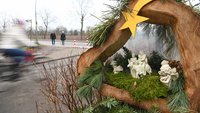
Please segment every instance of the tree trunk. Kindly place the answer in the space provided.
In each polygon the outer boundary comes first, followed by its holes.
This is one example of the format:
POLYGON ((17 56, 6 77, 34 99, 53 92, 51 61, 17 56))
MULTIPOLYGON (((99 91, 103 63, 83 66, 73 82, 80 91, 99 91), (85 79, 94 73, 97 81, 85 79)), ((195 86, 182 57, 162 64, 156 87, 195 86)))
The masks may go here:
POLYGON ((82 15, 81 16, 81 31, 80 29, 81 41, 83 37, 83 27, 84 17, 86 16, 82 15))
POLYGON ((46 39, 48 26, 45 26, 45 28, 44 39, 46 39))
MULTIPOLYGON (((186 92, 188 96, 190 103, 190 109, 196 111, 200 106, 200 57, 199 59, 200 53, 200 17, 195 14, 190 7, 188 7, 181 3, 178 3, 173 0, 165 0, 164 3, 159 0, 155 0, 143 7, 139 13, 139 15, 144 16, 151 19, 147 21, 150 23, 166 25, 170 25, 175 33, 181 57, 181 62, 183 66, 184 73, 186 84, 186 92)), ((77 67, 78 73, 83 73, 86 67, 89 67, 96 59, 100 59, 104 61, 113 54, 120 48, 124 45, 131 35, 128 29, 121 31, 118 30, 125 21, 123 17, 121 17, 115 27, 107 41, 103 45, 102 47, 98 47, 92 48, 87 51, 80 56, 77 67)), ((103 94, 109 95, 111 91, 105 89, 108 87, 103 87, 102 91, 106 91, 103 94)), ((137 1, 138 0, 134 0, 133 2, 129 4, 129 8, 133 8, 137 1)), ((123 100, 123 97, 127 96, 126 93, 122 93, 120 100, 123 100)), ((126 99, 124 98, 124 102, 126 99)))

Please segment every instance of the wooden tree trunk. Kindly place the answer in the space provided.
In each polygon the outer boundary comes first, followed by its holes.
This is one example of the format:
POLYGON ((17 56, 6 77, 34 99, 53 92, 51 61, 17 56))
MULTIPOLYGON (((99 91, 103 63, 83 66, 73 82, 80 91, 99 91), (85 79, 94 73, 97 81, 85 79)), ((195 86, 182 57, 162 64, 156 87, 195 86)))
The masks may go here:
MULTIPOLYGON (((188 7, 181 3, 178 3, 173 0, 165 0, 164 3, 159 0, 155 0, 143 7, 139 13, 139 15, 144 16, 151 19, 147 21, 150 23, 166 25, 170 25, 175 33, 181 57, 181 62, 183 66, 186 83, 186 92, 188 96, 190 103, 190 109, 197 111, 198 108, 200 108, 200 17, 195 14, 190 7, 188 7)), ((121 17, 115 26, 110 36, 103 46, 101 47, 92 48, 87 51, 80 56, 77 66, 78 73, 83 73, 86 67, 89 67, 96 59, 100 59, 104 61, 113 54, 125 44, 131 35, 128 29, 122 31, 118 30, 125 21, 123 17, 121 17)), ((114 93, 117 89, 110 90, 106 90, 110 86, 104 86, 102 90, 103 94, 117 97, 114 93)), ((130 103, 131 100, 128 101, 126 97, 129 95, 126 93, 121 93, 117 98, 126 102, 130 103)), ((129 8, 133 8, 137 1, 138 0, 134 0, 133 2, 129 4, 129 8)), ((163 108, 168 107, 165 105, 161 105, 160 109, 164 112, 167 112, 163 108)), ((143 104, 138 106, 145 106, 145 102, 143 104)))

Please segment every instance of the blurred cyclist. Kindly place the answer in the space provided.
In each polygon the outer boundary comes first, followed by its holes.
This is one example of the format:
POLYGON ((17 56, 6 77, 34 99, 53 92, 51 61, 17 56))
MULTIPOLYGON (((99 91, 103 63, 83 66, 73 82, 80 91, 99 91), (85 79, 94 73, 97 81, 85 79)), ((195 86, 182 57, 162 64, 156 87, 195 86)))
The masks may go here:
POLYGON ((33 46, 37 46, 37 45, 31 42, 28 38, 25 33, 24 26, 24 22, 20 20, 17 19, 15 22, 13 27, 12 27, 4 33, 3 33, 1 38, 0 39, 0 51, 5 57, 9 57, 13 59, 13 63, 17 64, 17 65, 26 60, 27 58, 32 56, 33 55, 29 52, 22 49, 25 47, 33 46))

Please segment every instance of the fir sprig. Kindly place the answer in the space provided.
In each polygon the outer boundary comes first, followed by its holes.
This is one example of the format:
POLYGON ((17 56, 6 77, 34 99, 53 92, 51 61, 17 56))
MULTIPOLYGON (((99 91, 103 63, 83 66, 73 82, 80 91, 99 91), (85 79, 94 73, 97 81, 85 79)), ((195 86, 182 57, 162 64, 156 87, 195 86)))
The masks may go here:
POLYGON ((117 106, 119 103, 115 98, 107 97, 105 100, 101 101, 94 105, 88 107, 83 110, 82 113, 96 113, 95 110, 96 109, 102 107, 104 107, 110 109, 113 107, 117 106))
POLYGON ((89 41, 90 45, 96 46, 100 46, 104 43, 111 33, 113 27, 115 23, 120 16, 122 10, 127 9, 127 4, 132 0, 114 0, 118 3, 117 4, 116 6, 106 5, 107 6, 111 9, 110 10, 104 11, 104 16, 103 14, 102 19, 98 19, 101 20, 101 23, 97 25, 92 29, 89 32, 89 41))
POLYGON ((83 75, 82 74, 78 80, 78 84, 81 86, 78 90, 77 92, 80 97, 91 97, 92 95, 92 89, 94 88, 98 90, 100 89, 104 79, 105 74, 106 74, 105 70, 105 66, 103 64, 100 60, 96 60, 87 70, 86 68, 86 72, 83 75))
POLYGON ((168 106, 171 112, 178 113, 185 113, 189 111, 188 107, 189 103, 189 101, 185 92, 184 89, 185 86, 183 85, 185 84, 184 77, 183 75, 179 75, 179 77, 175 82, 174 80, 170 86, 170 88, 172 92, 172 96, 169 101, 168 104, 168 106))
POLYGON ((119 65, 123 67, 124 72, 129 73, 130 73, 130 69, 126 66, 130 63, 128 63, 128 59, 132 58, 132 53, 128 48, 124 47, 122 48, 123 50, 123 54, 125 55, 119 54, 117 53, 114 57, 114 59, 112 60, 116 61, 116 65, 118 66, 119 65))
POLYGON ((88 84, 91 82, 95 75, 99 74, 101 71, 104 65, 103 64, 100 60, 97 60, 93 63, 95 64, 93 64, 88 68, 86 70, 84 74, 80 76, 80 78, 78 80, 79 85, 88 84))
MULTIPOLYGON (((168 105, 170 109, 170 111, 174 111, 173 112, 181 110, 180 108, 184 108, 185 109, 181 109, 185 111, 187 109, 188 111, 188 102, 189 104, 186 93, 183 91, 179 91, 181 92, 176 93, 171 100, 170 100, 168 105)), ((184 112, 179 112, 182 113, 184 112)))
POLYGON ((91 97, 92 95, 92 86, 90 85, 85 85, 81 87, 80 87, 77 92, 78 96, 83 97, 91 97))

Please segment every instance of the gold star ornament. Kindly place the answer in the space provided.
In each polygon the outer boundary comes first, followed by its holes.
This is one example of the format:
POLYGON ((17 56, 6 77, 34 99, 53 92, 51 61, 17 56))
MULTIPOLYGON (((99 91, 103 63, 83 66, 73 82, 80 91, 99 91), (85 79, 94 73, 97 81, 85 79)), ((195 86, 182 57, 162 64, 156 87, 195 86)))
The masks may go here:
POLYGON ((123 15, 126 21, 122 26, 120 29, 120 30, 124 29, 129 28, 131 32, 133 37, 135 36, 136 32, 136 28, 138 23, 148 20, 149 18, 144 17, 140 16, 137 15, 140 9, 145 5, 151 1, 152 0, 138 0, 137 4, 135 6, 131 12, 122 12, 123 15))
POLYGON ((124 29, 129 28, 131 32, 133 37, 135 36, 137 24, 144 21, 148 20, 149 18, 144 17, 136 15, 133 13, 122 12, 123 16, 125 17, 126 21, 120 29, 120 30, 124 29))

